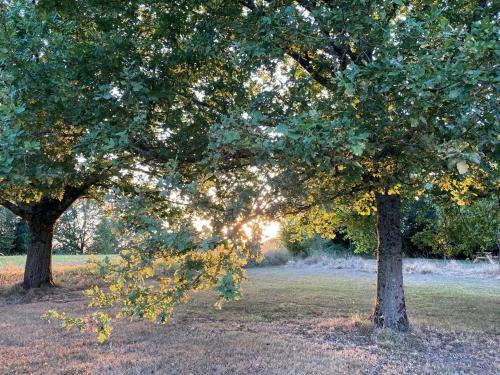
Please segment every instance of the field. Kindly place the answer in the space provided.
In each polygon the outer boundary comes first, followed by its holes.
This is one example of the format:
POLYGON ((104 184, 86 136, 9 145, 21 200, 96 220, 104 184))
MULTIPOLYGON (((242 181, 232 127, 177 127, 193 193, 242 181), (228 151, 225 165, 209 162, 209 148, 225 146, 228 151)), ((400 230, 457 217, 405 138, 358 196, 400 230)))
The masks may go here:
MULTIPOLYGON (((53 255, 52 257, 54 263, 59 269, 64 266, 70 266, 74 265, 81 266, 85 264, 89 259, 93 257, 99 259, 103 258, 107 255, 95 255, 91 256, 87 255, 53 255)), ((24 267, 26 259, 26 255, 17 255, 15 256, 0 256, 0 271, 5 268, 10 266, 15 267, 24 267)), ((114 255, 108 255, 106 256, 114 257, 114 255)))
POLYGON ((211 308, 214 300, 210 293, 197 293, 188 304, 179 307, 169 325, 161 326, 150 323, 123 321, 116 324, 110 340, 100 346, 91 335, 68 331, 39 319, 45 311, 52 308, 75 313, 85 313, 85 299, 80 289, 91 282, 81 267, 82 259, 55 257, 57 281, 62 286, 48 292, 32 292, 25 294, 6 284, 20 275, 21 267, 0 265, 0 274, 10 274, 4 278, 3 293, 0 297, 0 374, 217 374, 274 375, 311 374, 496 374, 500 369, 498 350, 500 346, 500 284, 497 276, 471 277, 457 274, 405 273, 407 302, 412 329, 408 334, 395 334, 389 331, 373 329, 368 320, 375 287, 375 273, 353 269, 339 269, 319 264, 299 264, 288 266, 250 269, 242 300, 226 304, 220 312, 211 308))

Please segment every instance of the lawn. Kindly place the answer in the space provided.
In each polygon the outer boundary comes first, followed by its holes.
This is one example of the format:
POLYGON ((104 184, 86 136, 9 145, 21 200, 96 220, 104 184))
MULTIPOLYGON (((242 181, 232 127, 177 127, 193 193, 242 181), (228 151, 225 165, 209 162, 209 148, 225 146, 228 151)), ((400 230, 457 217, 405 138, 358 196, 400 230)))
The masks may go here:
MULTIPOLYGON (((106 255, 52 255, 53 262, 56 266, 73 265, 82 265, 86 264, 89 259, 93 257, 100 259, 104 258, 106 255)), ((3 268, 10 266, 15 266, 24 267, 26 259, 26 255, 17 255, 13 256, 0 256, 0 273, 3 268)), ((107 255, 111 257, 116 257, 116 255, 107 255)))
MULTIPOLYGON (((8 295, 0 298, 0 373, 122 374, 243 374, 248 375, 337 374, 496 374, 500 369, 498 350, 500 342, 500 286, 497 278, 466 278, 453 275, 405 275, 407 302, 412 328, 408 334, 395 334, 389 331, 373 329, 368 319, 375 288, 375 277, 373 273, 313 266, 273 267, 250 270, 241 301, 226 304, 220 312, 211 308, 214 300, 210 293, 197 293, 188 304, 179 307, 169 325, 160 326, 149 323, 123 321, 116 324, 109 342, 99 345, 91 335, 65 331, 56 324, 48 324, 39 318, 48 308, 77 313, 85 312, 85 298, 74 285, 75 277, 60 263, 55 268, 62 286, 47 293, 34 293, 24 296, 8 295)), ((85 273, 79 269, 77 279, 85 278, 85 273)))

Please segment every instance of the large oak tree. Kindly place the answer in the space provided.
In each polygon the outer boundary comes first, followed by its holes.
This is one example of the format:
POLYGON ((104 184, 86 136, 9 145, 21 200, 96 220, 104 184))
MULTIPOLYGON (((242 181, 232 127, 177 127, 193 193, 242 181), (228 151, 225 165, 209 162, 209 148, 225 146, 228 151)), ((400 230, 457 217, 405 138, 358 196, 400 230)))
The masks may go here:
POLYGON ((206 134, 210 124, 234 102, 234 82, 239 82, 239 74, 225 58, 224 50, 228 45, 225 40, 217 39, 217 33, 210 20, 203 17, 203 1, 184 1, 174 2, 152 1, 107 2, 95 1, 18 1, 0 2, 0 203, 27 221, 31 234, 23 285, 26 289, 54 284, 51 268, 51 248, 55 222, 74 201, 85 195, 98 196, 112 186, 133 194, 140 180, 136 173, 145 173, 151 177, 167 175, 173 170, 192 177, 196 171, 192 164, 200 159, 208 141, 206 134))
POLYGON ((373 315, 376 326, 405 330, 409 327, 403 290, 400 197, 412 199, 424 193, 446 195, 456 204, 465 204, 475 197, 493 191, 498 178, 497 101, 495 88, 498 54, 496 11, 491 3, 480 1, 324 1, 320 0, 266 1, 241 0, 242 14, 227 27, 234 32, 238 47, 236 54, 254 70, 254 80, 248 85, 254 105, 236 109, 223 120, 213 134, 215 165, 244 165, 246 175, 250 164, 256 167, 257 174, 268 171, 268 184, 276 193, 270 208, 298 212, 320 206, 327 210, 339 204, 356 206, 366 213, 377 215, 378 248, 377 294, 373 315))

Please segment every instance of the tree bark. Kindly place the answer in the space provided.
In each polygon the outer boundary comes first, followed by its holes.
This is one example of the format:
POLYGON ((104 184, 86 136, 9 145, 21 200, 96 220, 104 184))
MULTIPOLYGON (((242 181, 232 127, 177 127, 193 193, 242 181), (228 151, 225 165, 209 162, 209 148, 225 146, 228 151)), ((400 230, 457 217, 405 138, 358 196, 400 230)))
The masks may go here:
POLYGON ((377 297, 373 315, 373 319, 376 326, 393 329, 399 331, 405 331, 409 329, 409 324, 406 310, 403 285, 402 262, 402 247, 400 209, 400 195, 376 194, 377 212, 377 234, 378 238, 377 259, 377 297))
POLYGON ((52 265, 51 261, 52 255, 52 242, 55 224, 55 221, 46 219, 43 217, 35 217, 28 221, 30 232, 30 240, 27 253, 23 285, 23 289, 39 288, 45 286, 55 286, 52 273, 52 265))

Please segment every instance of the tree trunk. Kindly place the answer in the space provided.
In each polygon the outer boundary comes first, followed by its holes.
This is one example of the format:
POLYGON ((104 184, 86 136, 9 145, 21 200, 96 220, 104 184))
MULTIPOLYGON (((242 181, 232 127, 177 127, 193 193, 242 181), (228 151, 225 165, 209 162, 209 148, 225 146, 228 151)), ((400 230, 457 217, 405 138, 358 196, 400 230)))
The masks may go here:
POLYGON ((52 250, 52 243, 55 224, 57 220, 78 198, 82 196, 97 182, 105 176, 91 175, 86 178, 83 184, 77 187, 73 186, 65 186, 63 195, 60 199, 50 198, 43 198, 36 202, 32 202, 28 203, 24 202, 13 203, 0 197, 0 204, 22 218, 27 222, 30 232, 30 239, 28 247, 23 286, 25 289, 38 288, 44 286, 54 286, 51 264, 52 250))
POLYGON ((377 259, 377 297, 373 315, 375 326, 389 328, 399 331, 405 331, 409 329, 409 324, 407 316, 404 296, 402 266, 402 242, 400 226, 400 195, 376 194, 377 212, 377 234, 378 238, 377 259))
POLYGON ((51 263, 52 249, 52 243, 55 221, 48 220, 44 217, 35 217, 28 221, 30 232, 30 242, 28 247, 23 286, 24 289, 39 288, 43 286, 55 286, 53 279, 51 263))

